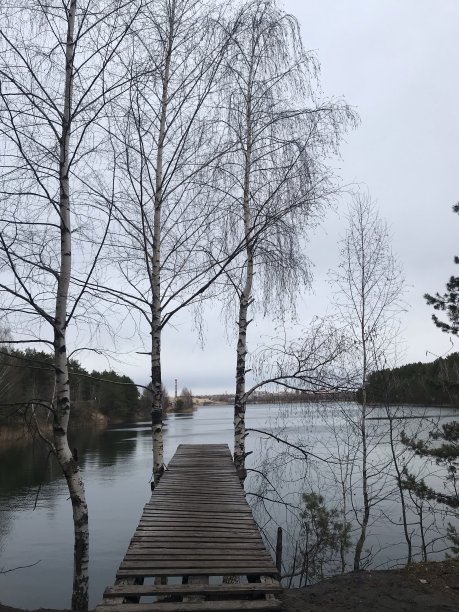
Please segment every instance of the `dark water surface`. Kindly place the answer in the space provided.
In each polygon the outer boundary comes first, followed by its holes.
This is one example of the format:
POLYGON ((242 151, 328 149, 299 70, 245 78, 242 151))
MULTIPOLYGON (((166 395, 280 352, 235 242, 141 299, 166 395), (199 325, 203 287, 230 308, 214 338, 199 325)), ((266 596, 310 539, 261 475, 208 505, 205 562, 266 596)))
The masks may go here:
MULTIPOLYGON (((69 607, 72 583, 73 533, 71 510, 65 483, 57 466, 39 443, 32 446, 19 444, 0 450, 0 570, 35 564, 31 567, 0 575, 0 602, 24 608, 55 607, 69 607)), ((144 505, 149 498, 152 459, 149 423, 138 423, 102 431, 80 432, 71 439, 71 445, 78 448, 90 513, 90 607, 100 602, 104 588, 113 582, 115 573, 136 527, 144 505)), ((295 442, 302 435, 318 455, 327 456, 337 444, 336 436, 331 436, 327 417, 320 416, 320 410, 310 405, 306 408, 300 406, 250 405, 247 411, 247 426, 257 429, 269 427, 295 442)), ((232 406, 209 406, 199 408, 192 413, 168 415, 165 425, 165 460, 169 461, 179 443, 227 443, 232 450, 232 406)), ((254 466, 261 460, 261 450, 268 444, 272 457, 279 445, 273 440, 262 440, 259 434, 250 434, 247 448, 256 450, 249 460, 254 466)), ((297 496, 309 485, 303 475, 285 487, 285 496, 297 496)), ((387 527, 375 530, 377 538, 389 538, 387 527)), ((375 414, 377 427, 385 427, 382 415, 375 414)), ((457 417, 458 411, 447 410, 443 417, 457 417)), ((414 411, 410 418, 418 420, 422 413, 414 411)), ((293 463, 289 473, 297 474, 297 468, 293 463)), ((324 409, 328 415, 333 414, 333 406, 324 409)), ((398 532, 393 541, 401 540, 398 532)), ((438 409, 430 409, 436 416, 438 409)))
MULTIPOLYGON (((38 442, 34 445, 14 445, 0 451, 0 571, 36 563, 33 567, 0 575, 0 602, 19 607, 69 607, 72 581, 73 546, 73 529, 70 505, 65 482, 56 463, 38 442)), ((71 446, 78 449, 85 484, 90 516, 90 607, 94 606, 101 601, 103 588, 113 582, 115 573, 136 527, 144 505, 150 497, 150 483, 152 461, 150 423, 136 423, 100 431, 80 432, 70 440, 71 446)), ((192 413, 170 414, 165 422, 165 460, 169 461, 179 443, 228 443, 232 448, 232 406, 210 406, 199 408, 192 413)), ((253 427, 263 425, 275 408, 271 406, 255 406, 249 410, 248 421, 253 427)))

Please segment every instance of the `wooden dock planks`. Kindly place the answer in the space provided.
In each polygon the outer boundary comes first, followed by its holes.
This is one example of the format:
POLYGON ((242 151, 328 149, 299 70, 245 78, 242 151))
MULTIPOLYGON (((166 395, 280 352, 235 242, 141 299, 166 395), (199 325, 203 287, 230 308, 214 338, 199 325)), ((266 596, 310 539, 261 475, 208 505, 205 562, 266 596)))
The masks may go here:
POLYGON ((144 510, 138 526, 118 571, 115 586, 105 589, 103 604, 97 607, 97 612, 172 612, 254 610, 281 610, 281 603, 275 597, 280 591, 276 568, 264 545, 236 473, 228 446, 224 445, 180 445, 144 510), (161 599, 152 603, 143 603, 141 597, 153 597, 161 599), (209 584, 209 576, 217 576, 220 584, 209 584), (156 579, 156 584, 144 584, 145 579, 156 579), (165 584, 170 577, 176 584, 165 584), (232 578, 235 584, 227 584, 232 578))

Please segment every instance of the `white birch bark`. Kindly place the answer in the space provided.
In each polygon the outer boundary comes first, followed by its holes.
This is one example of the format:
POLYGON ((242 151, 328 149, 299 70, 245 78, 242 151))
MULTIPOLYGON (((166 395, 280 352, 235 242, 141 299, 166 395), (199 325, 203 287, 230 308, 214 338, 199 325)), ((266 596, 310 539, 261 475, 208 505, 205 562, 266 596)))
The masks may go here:
POLYGON ((113 206, 116 228, 112 234, 116 255, 126 283, 123 287, 98 287, 105 290, 132 313, 136 312, 148 324, 150 365, 152 384, 151 418, 152 424, 153 486, 159 482, 164 466, 163 448, 161 351, 163 329, 175 314, 187 307, 196 307, 203 295, 239 254, 241 245, 227 256, 212 235, 212 223, 221 224, 222 212, 214 175, 225 145, 215 127, 218 112, 213 102, 214 85, 231 33, 224 32, 220 7, 194 0, 169 0, 146 5, 143 18, 146 26, 138 31, 138 45, 130 58, 131 71, 139 76, 132 80, 126 97, 116 103, 110 141, 120 163, 120 196, 113 206))
POLYGON ((245 245, 245 257, 237 271, 229 275, 229 281, 237 296, 238 328, 234 414, 234 461, 241 480, 245 478, 245 445, 246 371, 248 312, 256 292, 264 297, 261 303, 266 314, 270 310, 281 316, 294 305, 294 297, 299 287, 309 282, 307 259, 302 251, 302 231, 306 230, 312 213, 331 199, 335 187, 333 175, 323 163, 326 152, 335 152, 340 139, 340 134, 355 118, 346 105, 338 106, 329 102, 319 105, 313 93, 314 83, 311 77, 317 70, 316 60, 302 49, 297 20, 279 8, 275 2, 253 1, 241 4, 234 17, 235 29, 226 66, 222 108, 227 114, 222 130, 228 130, 228 138, 233 144, 223 176, 230 204, 228 208, 228 234, 240 236, 245 245))
POLYGON ((133 21, 138 16, 141 2, 122 6, 105 2, 97 3, 96 11, 73 0, 44 3, 19 3, 12 1, 0 3, 0 124, 10 162, 9 172, 0 172, 0 197, 3 207, 0 247, 2 265, 8 263, 6 282, 0 282, 1 289, 13 298, 12 307, 20 333, 52 347, 56 390, 40 404, 49 407, 53 422, 53 440, 49 439, 37 428, 37 433, 55 454, 66 479, 72 505, 75 541, 72 609, 85 610, 88 605, 88 514, 83 483, 77 461, 70 450, 67 435, 71 405, 68 364, 67 330, 77 316, 84 326, 98 316, 94 303, 82 301, 93 280, 111 218, 110 209, 105 222, 100 202, 107 202, 106 176, 113 169, 100 153, 106 142, 101 126, 106 119, 104 108, 119 97, 132 78, 132 73, 125 73, 122 62, 117 61, 126 48, 123 42, 130 35, 133 21), (72 242, 85 251, 75 264, 72 260, 72 242))
POLYGON ((247 330, 249 324, 248 311, 252 296, 254 265, 253 245, 251 241, 251 224, 250 201, 252 154, 253 141, 252 128, 252 104, 253 56, 248 80, 245 125, 246 133, 244 165, 244 178, 242 206, 243 210, 244 232, 246 255, 245 283, 239 298, 238 335, 236 362, 236 382, 234 412, 234 461, 239 478, 242 482, 246 479, 245 459, 246 455, 245 446, 245 440, 246 436, 245 425, 246 397, 245 398, 246 382, 247 330))
POLYGON ((360 267, 358 271, 360 275, 359 283, 360 285, 360 311, 359 315, 360 321, 360 337, 362 356, 362 400, 360 426, 360 432, 362 447, 362 481, 363 515, 360 523, 361 529, 360 534, 356 546, 354 556, 354 571, 360 570, 361 557, 365 540, 370 514, 367 465, 367 435, 366 428, 367 394, 366 390, 367 370, 367 346, 368 340, 367 336, 366 297, 367 293, 366 282, 366 258, 367 254, 366 249, 364 232, 361 223, 361 219, 357 219, 360 229, 360 236, 358 236, 360 243, 360 267))
POLYGON ((244 481, 246 477, 245 460, 246 455, 245 446, 246 431, 245 424, 246 398, 246 365, 247 347, 248 309, 250 304, 253 279, 253 257, 251 255, 247 264, 246 281, 245 286, 240 299, 238 323, 238 335, 236 369, 236 385, 234 409, 234 461, 238 475, 241 481, 244 481))
POLYGON ((161 306, 161 213, 163 198, 163 161, 166 133, 166 121, 168 109, 169 97, 170 70, 174 40, 176 1, 172 0, 171 8, 167 46, 163 79, 157 154, 156 155, 155 188, 153 230, 153 249, 151 266, 152 312, 152 326, 151 330, 152 340, 151 363, 152 389, 152 433, 153 455, 153 476, 155 486, 159 481, 164 470, 163 439, 162 388, 161 365, 161 336, 162 324, 161 317, 162 313, 161 306))
POLYGON ((60 249, 60 266, 56 299, 54 326, 54 359, 56 375, 55 405, 53 431, 55 453, 66 479, 72 505, 74 529, 74 567, 72 601, 72 610, 88 610, 88 589, 89 543, 88 512, 83 483, 78 464, 75 460, 69 447, 67 433, 70 411, 70 392, 66 342, 67 306, 71 273, 71 251, 72 247, 70 210, 69 149, 71 130, 71 112, 73 81, 74 39, 76 0, 71 0, 68 12, 68 23, 65 58, 64 106, 62 118, 62 128, 60 142, 60 166, 59 171, 60 189, 59 204, 61 244, 60 249))

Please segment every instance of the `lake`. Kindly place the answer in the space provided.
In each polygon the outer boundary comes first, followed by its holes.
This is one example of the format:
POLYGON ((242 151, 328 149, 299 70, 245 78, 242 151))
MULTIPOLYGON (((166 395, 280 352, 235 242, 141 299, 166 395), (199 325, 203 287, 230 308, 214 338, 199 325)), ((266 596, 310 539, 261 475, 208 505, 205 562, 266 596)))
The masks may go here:
MULTIPOLYGON (((342 491, 337 486, 345 464, 348 482, 353 482, 352 503, 346 512, 352 514, 359 504, 358 470, 359 460, 357 445, 353 442, 350 415, 358 421, 359 406, 349 404, 249 405, 247 411, 247 426, 288 440, 293 446, 287 448, 274 437, 252 432, 248 439, 248 449, 253 451, 247 462, 252 469, 246 485, 248 500, 255 508, 255 516, 267 538, 272 537, 279 523, 285 528, 285 566, 289 565, 294 553, 295 540, 301 530, 301 498, 303 492, 319 491, 330 506, 338 506, 342 491)), ((71 510, 65 483, 57 466, 37 441, 33 444, 14 444, 0 450, 0 571, 23 566, 29 567, 0 575, 0 602, 14 606, 28 608, 48 607, 60 608, 69 606, 72 585, 73 533, 71 510)), ((149 423, 138 423, 97 431, 80 431, 71 438, 71 446, 78 448, 90 514, 90 607, 100 602, 104 588, 113 582, 115 573, 136 527, 144 505, 149 500, 152 457, 149 423)), ((382 498, 371 518, 367 551, 373 567, 385 567, 406 554, 400 527, 400 510, 388 461, 389 453, 387 416, 382 408, 370 413, 368 425, 375 493, 382 498)), ((169 461, 179 443, 227 443, 232 450, 232 406, 207 406, 197 408, 191 413, 169 414, 165 421, 165 460, 169 461)), ((458 418, 459 410, 430 408, 404 408, 397 416, 404 415, 403 428, 410 432, 429 431, 439 418, 445 421, 458 418)), ((429 523, 429 559, 444 555, 445 543, 437 537, 450 517, 424 515, 424 524, 429 523)), ((412 514, 409 521, 415 551, 419 559, 421 543, 416 532, 417 518, 412 514)), ((438 485, 444 476, 438 470, 431 476, 438 485)))

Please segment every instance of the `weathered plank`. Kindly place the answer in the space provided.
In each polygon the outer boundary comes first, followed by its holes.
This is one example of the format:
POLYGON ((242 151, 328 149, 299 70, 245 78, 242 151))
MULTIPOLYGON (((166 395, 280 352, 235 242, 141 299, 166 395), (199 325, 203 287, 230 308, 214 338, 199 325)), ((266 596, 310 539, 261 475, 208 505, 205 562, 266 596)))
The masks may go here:
MULTIPOLYGON (((190 569, 207 569, 201 573, 206 574, 208 569, 215 565, 224 568, 230 567, 235 569, 233 573, 237 575, 243 575, 238 563, 238 559, 221 559, 217 561, 210 557, 203 558, 198 560, 184 559, 186 560, 178 560, 168 557, 167 560, 161 559, 152 559, 132 560, 126 557, 120 565, 120 569, 136 569, 141 568, 148 569, 176 569, 177 567, 190 569)), ((264 570, 269 571, 272 567, 272 562, 267 562, 263 560, 254 560, 244 557, 243 563, 244 573, 252 573, 250 570, 254 567, 261 568, 260 572, 263 573, 264 570)))
POLYGON ((186 528, 182 528, 162 529, 159 528, 155 531, 154 529, 142 531, 137 531, 132 540, 140 539, 146 541, 154 539, 169 538, 179 538, 186 537, 187 539, 198 540, 202 538, 207 538, 218 541, 224 539, 243 541, 254 539, 261 542, 260 536, 255 533, 251 529, 247 530, 234 530, 226 529, 222 531, 213 529, 211 533, 202 529, 195 529, 192 531, 186 528))
POLYGON ((107 588, 104 593, 104 598, 112 598, 123 596, 138 596, 177 595, 196 593, 205 593, 212 596, 217 595, 227 595, 234 596, 245 595, 274 594, 279 594, 282 590, 279 584, 268 585, 260 583, 237 583, 235 584, 207 585, 186 584, 174 585, 117 585, 107 588))
POLYGON ((272 612, 276 610, 281 610, 282 602, 276 599, 245 600, 208 601, 166 603, 159 602, 154 604, 137 604, 105 605, 97 606, 98 612, 152 612, 156 610, 156 612, 236 612, 246 610, 256 610, 259 612, 272 612))
POLYGON ((221 501, 218 503, 214 502, 210 503, 209 502, 205 503, 191 502, 188 504, 175 501, 173 499, 169 502, 158 502, 155 507, 145 509, 143 514, 146 516, 150 516, 165 512, 165 511, 178 513, 182 510, 186 510, 188 514, 197 512, 200 513, 217 512, 226 514, 231 513, 246 514, 251 515, 251 512, 246 503, 236 504, 225 503, 223 512, 221 506, 221 501))
POLYGON ((143 534, 138 533, 132 538, 132 542, 139 542, 137 541, 148 542, 182 540, 204 542, 204 541, 213 542, 233 541, 242 542, 254 541, 261 542, 261 538, 250 531, 245 535, 243 540, 241 540, 241 531, 225 531, 221 533, 214 532, 210 533, 204 531, 196 530, 192 532, 185 530, 174 529, 170 530, 158 530, 156 534, 154 531, 149 531, 143 534))
MULTIPOLYGON (((204 568, 190 568, 186 563, 182 567, 168 568, 147 568, 143 567, 133 568, 119 569, 116 574, 118 578, 131 577, 136 577, 177 576, 200 575, 204 572, 204 568)), ((210 576, 222 576, 226 575, 233 576, 256 575, 268 575, 275 578, 278 575, 276 567, 272 571, 265 566, 250 566, 244 565, 242 572, 236 563, 232 566, 221 567, 218 565, 211 565, 205 568, 205 573, 210 576)))
POLYGON ((97 607, 98 612, 150 612, 154 611, 159 612, 204 612, 208 611, 217 612, 231 612, 247 610, 252 610, 260 612, 270 612, 280 610, 281 602, 274 599, 272 600, 264 600, 210 601, 166 603, 142 604, 102 605, 97 607))
MULTIPOLYGON (((203 557, 201 556, 215 556, 238 557, 251 556, 255 555, 271 560, 271 556, 267 552, 260 548, 246 547, 241 543, 238 548, 224 548, 216 546, 201 546, 193 550, 191 547, 170 548, 170 556, 181 556, 190 558, 193 556, 203 557)), ((131 546, 125 555, 148 555, 151 557, 157 557, 164 558, 164 551, 160 548, 131 546)))
MULTIPOLYGON (((191 554, 200 556, 209 554, 226 555, 234 556, 236 555, 253 554, 257 553, 270 557, 266 551, 260 546, 245 546, 241 543, 236 546, 223 546, 210 543, 208 544, 202 544, 190 553, 190 546, 181 545, 176 547, 172 546, 169 547, 170 555, 189 555, 191 554)), ((164 557, 164 552, 161 547, 157 546, 134 545, 130 547, 126 554, 129 555, 137 554, 164 557)))

